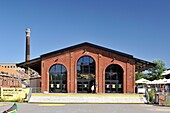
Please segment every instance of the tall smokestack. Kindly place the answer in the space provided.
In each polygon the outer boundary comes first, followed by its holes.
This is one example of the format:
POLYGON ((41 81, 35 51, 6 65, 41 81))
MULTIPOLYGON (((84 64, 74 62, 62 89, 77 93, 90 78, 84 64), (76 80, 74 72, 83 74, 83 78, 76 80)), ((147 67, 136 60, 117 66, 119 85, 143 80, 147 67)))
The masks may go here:
POLYGON ((27 28, 26 31, 26 56, 25 61, 29 61, 30 59, 30 28, 27 28))

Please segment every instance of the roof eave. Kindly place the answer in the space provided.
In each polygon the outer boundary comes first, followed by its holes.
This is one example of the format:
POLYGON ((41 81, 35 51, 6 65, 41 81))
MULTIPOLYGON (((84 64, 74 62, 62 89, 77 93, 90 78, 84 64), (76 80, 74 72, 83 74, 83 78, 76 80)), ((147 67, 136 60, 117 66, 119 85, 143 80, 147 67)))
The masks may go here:
POLYGON ((135 71, 138 72, 144 71, 154 67, 156 66, 156 64, 148 61, 142 60, 143 59, 134 58, 135 60, 135 64, 136 68, 135 71))
POLYGON ((72 46, 62 49, 48 53, 44 54, 40 56, 41 58, 46 57, 47 57, 54 54, 63 52, 64 51, 72 50, 72 49, 84 46, 88 46, 100 49, 106 51, 110 52, 123 56, 130 58, 134 58, 133 57, 132 55, 121 52, 114 50, 110 49, 100 46, 90 43, 86 42, 72 46))
POLYGON ((41 58, 39 58, 41 57, 37 58, 24 62, 23 62, 16 64, 18 67, 24 67, 22 68, 26 67, 29 67, 29 65, 36 64, 41 62, 41 58))

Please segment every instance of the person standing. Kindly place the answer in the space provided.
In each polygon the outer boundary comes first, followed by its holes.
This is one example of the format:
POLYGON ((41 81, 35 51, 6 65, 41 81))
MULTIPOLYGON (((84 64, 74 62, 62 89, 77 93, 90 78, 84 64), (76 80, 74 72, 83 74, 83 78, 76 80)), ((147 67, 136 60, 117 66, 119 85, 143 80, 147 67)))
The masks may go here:
POLYGON ((95 90, 94 86, 94 82, 93 85, 91 87, 91 92, 94 93, 94 88, 95 90))

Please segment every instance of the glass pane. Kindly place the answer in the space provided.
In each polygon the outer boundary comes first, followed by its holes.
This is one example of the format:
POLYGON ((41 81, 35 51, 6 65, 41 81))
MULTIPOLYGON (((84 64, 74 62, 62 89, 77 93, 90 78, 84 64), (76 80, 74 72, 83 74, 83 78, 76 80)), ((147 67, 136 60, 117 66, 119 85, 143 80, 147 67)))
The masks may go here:
POLYGON ((66 74, 62 74, 62 80, 67 80, 67 78, 66 74))
POLYGON ((77 73, 80 73, 81 71, 81 69, 79 65, 77 67, 77 73))
POLYGON ((117 79, 117 74, 115 74, 111 73, 110 75, 110 79, 113 80, 117 80, 118 78, 117 79))
POLYGON ((110 72, 115 72, 116 71, 113 65, 112 65, 108 68, 110 68, 110 72))
POLYGON ((54 73, 55 71, 55 66, 52 66, 50 70, 51 73, 54 73))
POLYGON ((89 57, 85 56, 83 60, 84 64, 85 65, 89 65, 89 57))
POLYGON ((51 72, 49 75, 49 80, 53 80, 53 74, 51 72))
POLYGON ((81 65, 83 61, 82 62, 82 58, 80 58, 78 62, 78 65, 81 65))
POLYGON ((92 66, 90 66, 90 74, 95 74, 95 69, 94 65, 92 66))
POLYGON ((51 74, 50 79, 51 80, 55 80, 56 78, 55 74, 51 74))
POLYGON ((94 61, 91 57, 90 60, 90 64, 94 64, 94 61))
POLYGON ((59 65, 56 65, 56 73, 59 73, 57 74, 61 73, 61 65, 57 64, 59 65))
POLYGON ((62 73, 65 73, 66 72, 66 68, 62 65, 62 73))
POLYGON ((107 67, 105 72, 108 73, 106 72, 110 72, 110 67, 107 67))
POLYGON ((110 76, 108 72, 105 73, 105 78, 106 80, 110 80, 110 76))
POLYGON ((57 74, 56 80, 61 80, 62 78, 62 74, 57 74))
POLYGON ((85 74, 89 74, 90 73, 89 70, 89 66, 84 66, 84 72, 85 74))

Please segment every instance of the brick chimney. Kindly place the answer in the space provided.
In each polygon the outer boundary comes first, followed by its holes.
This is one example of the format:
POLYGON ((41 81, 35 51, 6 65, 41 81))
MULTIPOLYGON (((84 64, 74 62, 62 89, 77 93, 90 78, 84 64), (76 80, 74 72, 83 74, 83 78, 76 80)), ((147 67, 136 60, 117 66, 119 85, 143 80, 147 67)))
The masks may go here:
POLYGON ((25 61, 29 61, 30 59, 30 28, 27 28, 26 31, 26 54, 25 61))

